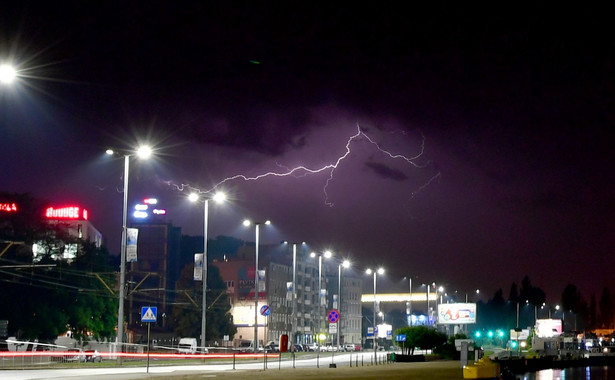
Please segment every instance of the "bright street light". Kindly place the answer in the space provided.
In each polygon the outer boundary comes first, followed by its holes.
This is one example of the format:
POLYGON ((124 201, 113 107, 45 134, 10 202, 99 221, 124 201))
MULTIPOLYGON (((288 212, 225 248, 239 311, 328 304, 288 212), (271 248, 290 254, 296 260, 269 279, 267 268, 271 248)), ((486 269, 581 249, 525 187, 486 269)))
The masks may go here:
MULTIPOLYGON (((297 243, 292 243, 293 253, 293 266, 292 289, 292 310, 291 329, 292 331, 290 337, 291 347, 291 351, 295 351, 296 340, 295 336, 297 328, 297 313, 296 311, 297 307, 296 284, 296 276, 297 262, 296 258, 297 254, 297 243)), ((300 245, 304 246, 307 244, 303 241, 300 245)), ((290 242, 284 241, 284 244, 291 244, 290 242)))
POLYGON ((340 317, 338 318, 337 339, 337 345, 339 350, 340 345, 341 323, 341 315, 343 315, 342 309, 341 294, 341 280, 342 268, 348 269, 351 264, 349 260, 345 260, 338 264, 338 301, 339 313, 340 317))
POLYGON ((318 278, 318 305, 317 322, 318 324, 317 329, 317 333, 320 334, 322 326, 322 317, 321 313, 322 297, 322 257, 328 258, 332 257, 332 252, 328 250, 320 254, 313 252, 309 255, 313 258, 318 257, 318 265, 319 263, 318 270, 319 275, 318 278))
MULTIPOLYGON (((126 254, 127 232, 127 212, 128 196, 129 174, 129 158, 135 153, 131 154, 124 154, 124 170, 123 219, 121 243, 120 266, 119 302, 118 309, 118 318, 116 343, 120 345, 120 350, 121 352, 124 335, 124 306, 125 296, 126 254)), ((141 158, 147 158, 151 153, 151 148, 143 146, 141 146, 136 151, 136 155, 141 158), (146 156, 142 153, 149 152, 146 156)), ((111 149, 107 149, 105 154, 112 155, 116 153, 111 149)), ((118 354, 117 362, 121 364, 122 356, 118 354)))
POLYGON ((376 330, 375 332, 377 326, 376 321, 376 308, 377 304, 376 297, 376 284, 377 274, 380 275, 384 274, 384 268, 380 268, 376 270, 372 270, 371 268, 366 269, 366 274, 370 275, 373 274, 373 294, 374 298, 373 311, 373 335, 374 357, 374 362, 377 363, 377 347, 376 342, 377 344, 376 330))
POLYGON ((10 84, 11 83, 16 79, 17 75, 17 73, 14 67, 8 64, 1 64, 0 67, 0 83, 6 84, 10 84))
POLYGON ((255 225, 255 307, 254 330, 254 348, 253 346, 254 353, 258 353, 258 317, 259 309, 258 311, 259 277, 258 263, 259 259, 259 228, 261 224, 270 225, 271 223, 268 219, 264 222, 257 222, 253 223, 247 219, 243 221, 243 225, 247 227, 253 224, 255 225))
MULTIPOLYGON (((206 351, 206 320, 207 300, 206 296, 207 292, 208 257, 207 253, 208 233, 208 218, 209 202, 210 198, 204 198, 204 215, 203 242, 204 246, 203 250, 202 273, 201 280, 202 278, 202 312, 201 335, 201 349, 204 354, 206 351)), ((211 199, 218 203, 223 202, 226 198, 225 193, 216 193, 211 199)), ((197 202, 199 199, 199 195, 195 193, 191 193, 188 198, 192 202, 197 202)), ((143 150, 141 153, 146 155, 151 154, 151 151, 143 150)))

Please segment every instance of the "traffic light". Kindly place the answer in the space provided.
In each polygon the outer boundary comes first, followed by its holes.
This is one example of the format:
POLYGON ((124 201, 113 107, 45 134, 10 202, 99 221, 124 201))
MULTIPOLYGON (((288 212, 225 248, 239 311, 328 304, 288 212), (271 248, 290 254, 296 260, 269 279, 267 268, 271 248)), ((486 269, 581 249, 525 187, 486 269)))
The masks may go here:
POLYGON ((475 338, 479 338, 481 337, 481 333, 480 331, 476 331, 474 335, 475 335, 475 338))
POLYGON ((504 331, 500 330, 498 330, 498 335, 500 338, 504 337, 505 333, 504 335, 504 331))
POLYGON ((516 341, 512 341, 511 344, 511 348, 517 348, 517 343, 516 341))
POLYGON ((494 334, 494 332, 490 330, 489 330, 487 334, 487 335, 489 338, 493 338, 494 334))

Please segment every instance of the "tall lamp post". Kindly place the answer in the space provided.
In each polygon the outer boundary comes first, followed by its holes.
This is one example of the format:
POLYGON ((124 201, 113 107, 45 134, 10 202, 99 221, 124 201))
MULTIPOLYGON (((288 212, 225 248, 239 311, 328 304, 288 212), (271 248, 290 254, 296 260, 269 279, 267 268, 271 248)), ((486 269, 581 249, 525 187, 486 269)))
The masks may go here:
POLYGON ((377 304, 376 297, 376 292, 377 274, 384 275, 384 268, 380 268, 376 270, 372 270, 371 268, 366 269, 366 274, 370 275, 373 274, 373 331, 373 335, 374 357, 374 363, 377 363, 377 348, 376 341, 377 343, 376 334, 376 308, 377 304))
POLYGON ((318 322, 317 331, 317 340, 319 340, 322 326, 322 317, 321 313, 322 295, 321 297, 322 289, 322 257, 329 258, 332 256, 332 252, 328 250, 320 254, 315 253, 317 252, 313 252, 309 255, 313 258, 318 257, 318 274, 319 272, 318 279, 318 303, 317 324, 318 322))
MULTIPOLYGON (((207 303, 206 298, 207 286, 208 264, 208 251, 207 247, 208 239, 208 224, 209 202, 210 198, 204 198, 204 216, 203 239, 204 248, 203 249, 202 276, 202 310, 201 333, 201 349, 202 353, 206 353, 206 317, 207 303)), ((223 202, 226 198, 225 193, 216 193, 211 199, 218 203, 223 202)), ((188 199, 192 202, 198 201, 199 197, 197 193, 191 193, 188 199)))
POLYGON ((338 264, 338 300, 339 314, 340 316, 337 323, 338 324, 337 333, 337 344, 338 350, 340 347, 340 339, 341 325, 342 327, 341 320, 342 311, 341 292, 341 279, 342 267, 345 268, 349 268, 350 266, 350 261, 346 260, 345 260, 338 264))
POLYGON ((252 222, 246 219, 243 223, 246 227, 252 224, 256 225, 255 226, 255 306, 254 329, 254 348, 253 346, 254 353, 258 353, 258 317, 259 309, 258 311, 259 279, 258 263, 259 259, 259 229, 261 224, 269 225, 272 223, 268 220, 264 222, 252 222))
MULTIPOLYGON (((128 196, 129 174, 129 160, 132 154, 124 154, 124 165, 123 210, 123 218, 121 244, 120 263, 120 273, 119 296, 117 334, 116 342, 122 350, 122 345, 124 333, 124 318, 125 284, 125 278, 127 230, 127 210, 128 196)), ((152 152, 150 147, 146 146, 142 146, 137 149, 136 154, 138 158, 146 159, 150 157, 152 152)), ((114 150, 108 149, 105 154, 111 155, 115 154, 114 150)), ((121 356, 118 355, 117 360, 121 365, 121 356)))
MULTIPOLYGON (((292 290, 292 309, 291 328, 292 330, 290 338, 291 344, 291 351, 295 351, 294 347, 295 347, 296 340, 295 336, 297 328, 297 310, 296 282, 297 256, 297 243, 292 243, 293 253, 293 267, 292 290)), ((301 244, 303 246, 307 244, 303 241, 301 244)), ((284 244, 289 244, 286 240, 284 244)))
POLYGON ((411 276, 407 276, 407 277, 409 281, 409 296, 408 309, 408 313, 410 321, 410 324, 408 324, 412 327, 412 283, 412 278, 411 276))

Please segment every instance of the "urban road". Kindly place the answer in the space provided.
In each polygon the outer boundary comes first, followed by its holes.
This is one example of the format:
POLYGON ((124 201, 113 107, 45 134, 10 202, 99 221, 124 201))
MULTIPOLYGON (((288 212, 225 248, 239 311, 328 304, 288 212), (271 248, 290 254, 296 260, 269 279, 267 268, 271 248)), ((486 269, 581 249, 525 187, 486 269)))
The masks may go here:
MULTIPOLYGON (((272 376, 279 370, 284 369, 287 375, 294 376, 287 371, 296 369, 298 373, 307 369, 326 369, 330 372, 333 363, 340 370, 354 369, 354 373, 366 372, 369 366, 372 371, 379 367, 381 371, 388 367, 395 367, 395 364, 386 364, 386 353, 380 351, 377 356, 379 364, 374 365, 374 353, 366 351, 349 353, 326 353, 298 356, 294 362, 291 358, 285 357, 281 360, 277 358, 268 358, 266 363, 263 358, 236 360, 234 366, 232 361, 209 360, 201 364, 179 365, 163 365, 159 362, 150 362, 149 369, 146 365, 146 360, 136 365, 132 362, 119 367, 89 367, 51 369, 47 368, 35 369, 28 368, 20 369, 0 370, 0 379, 5 380, 62 379, 105 379, 113 377, 114 380, 125 380, 155 377, 167 378, 174 377, 182 379, 228 377, 234 373, 245 377, 249 371, 250 378, 267 378, 272 376)), ((415 363, 420 366, 426 363, 415 363)))

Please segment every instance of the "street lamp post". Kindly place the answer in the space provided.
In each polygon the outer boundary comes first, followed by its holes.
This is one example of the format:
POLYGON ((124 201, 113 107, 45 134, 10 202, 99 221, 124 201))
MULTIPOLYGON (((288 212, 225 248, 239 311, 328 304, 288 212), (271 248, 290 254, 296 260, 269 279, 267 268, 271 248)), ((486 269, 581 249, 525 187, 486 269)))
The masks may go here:
MULTIPOLYGON (((258 305, 259 283, 258 263, 259 259, 259 228, 261 224, 268 225, 272 223, 268 220, 263 223, 259 222, 254 223, 255 227, 255 307, 254 330, 254 348, 253 346, 254 353, 258 353, 258 305)), ((249 226, 253 223, 249 221, 250 220, 245 220, 244 223, 245 226, 249 226)))
POLYGON ((376 284, 377 274, 384 275, 384 268, 380 268, 372 271, 369 267, 365 273, 369 275, 373 273, 373 335, 374 357, 374 363, 377 363, 377 348, 376 341, 377 343, 376 334, 376 308, 377 304, 376 297, 376 284))
POLYGON ((410 276, 408 276, 409 282, 409 296, 408 309, 408 313, 410 320, 410 325, 412 328, 412 277, 410 276))
POLYGON ((430 313, 429 302, 430 290, 430 286, 428 283, 427 288, 426 297, 427 305, 427 309, 426 314, 427 312, 427 325, 430 326, 430 313))
POLYGON ((313 252, 309 255, 313 258, 318 255, 318 274, 319 272, 318 279, 318 302, 317 323, 318 323, 317 330, 317 340, 319 340, 322 326, 321 304, 322 304, 322 257, 329 258, 332 256, 332 252, 327 250, 321 254, 317 254, 318 253, 313 252))
MULTIPOLYGON (((204 216, 203 239, 204 248, 203 249, 202 276, 202 310, 201 333, 201 349, 202 353, 206 353, 206 320, 207 300, 206 296, 207 290, 208 262, 208 251, 207 247, 208 239, 208 230, 209 198, 204 198, 204 216)), ((224 201, 226 198, 225 194, 221 193, 216 193, 211 199, 219 203, 224 201)), ((196 202, 200 197, 195 193, 191 193, 188 198, 192 202, 196 202)))
POLYGON ((338 300, 339 314, 340 316, 337 323, 338 324, 337 333, 337 344, 338 350, 340 347, 340 333, 342 324, 341 323, 342 308, 341 297, 341 279, 342 267, 347 268, 351 267, 350 266, 350 262, 348 260, 344 260, 344 261, 338 264, 338 300))
MULTIPOLYGON (((129 162, 130 154, 124 154, 124 165, 123 210, 122 234, 121 241, 120 266, 119 302, 118 303, 118 317, 116 342, 122 350, 122 345, 124 333, 124 314, 125 292, 126 258, 127 224, 128 184, 129 186, 129 162)), ((151 149, 147 146, 142 146, 137 149, 136 154, 139 158, 146 159, 151 155, 151 149)), ((105 154, 111 155, 115 154, 114 150, 108 149, 105 154)), ((121 364, 122 358, 119 354, 116 361, 121 364)))
MULTIPOLYGON (((297 253, 297 243, 292 243, 293 249, 293 268, 292 291, 292 309, 291 328, 292 330, 290 338, 291 344, 291 351, 294 351, 295 340, 295 336, 297 328, 297 306, 296 285, 297 253)), ((307 243, 303 242, 300 244, 304 245, 307 243)), ((287 244, 289 242, 284 242, 287 244)))

